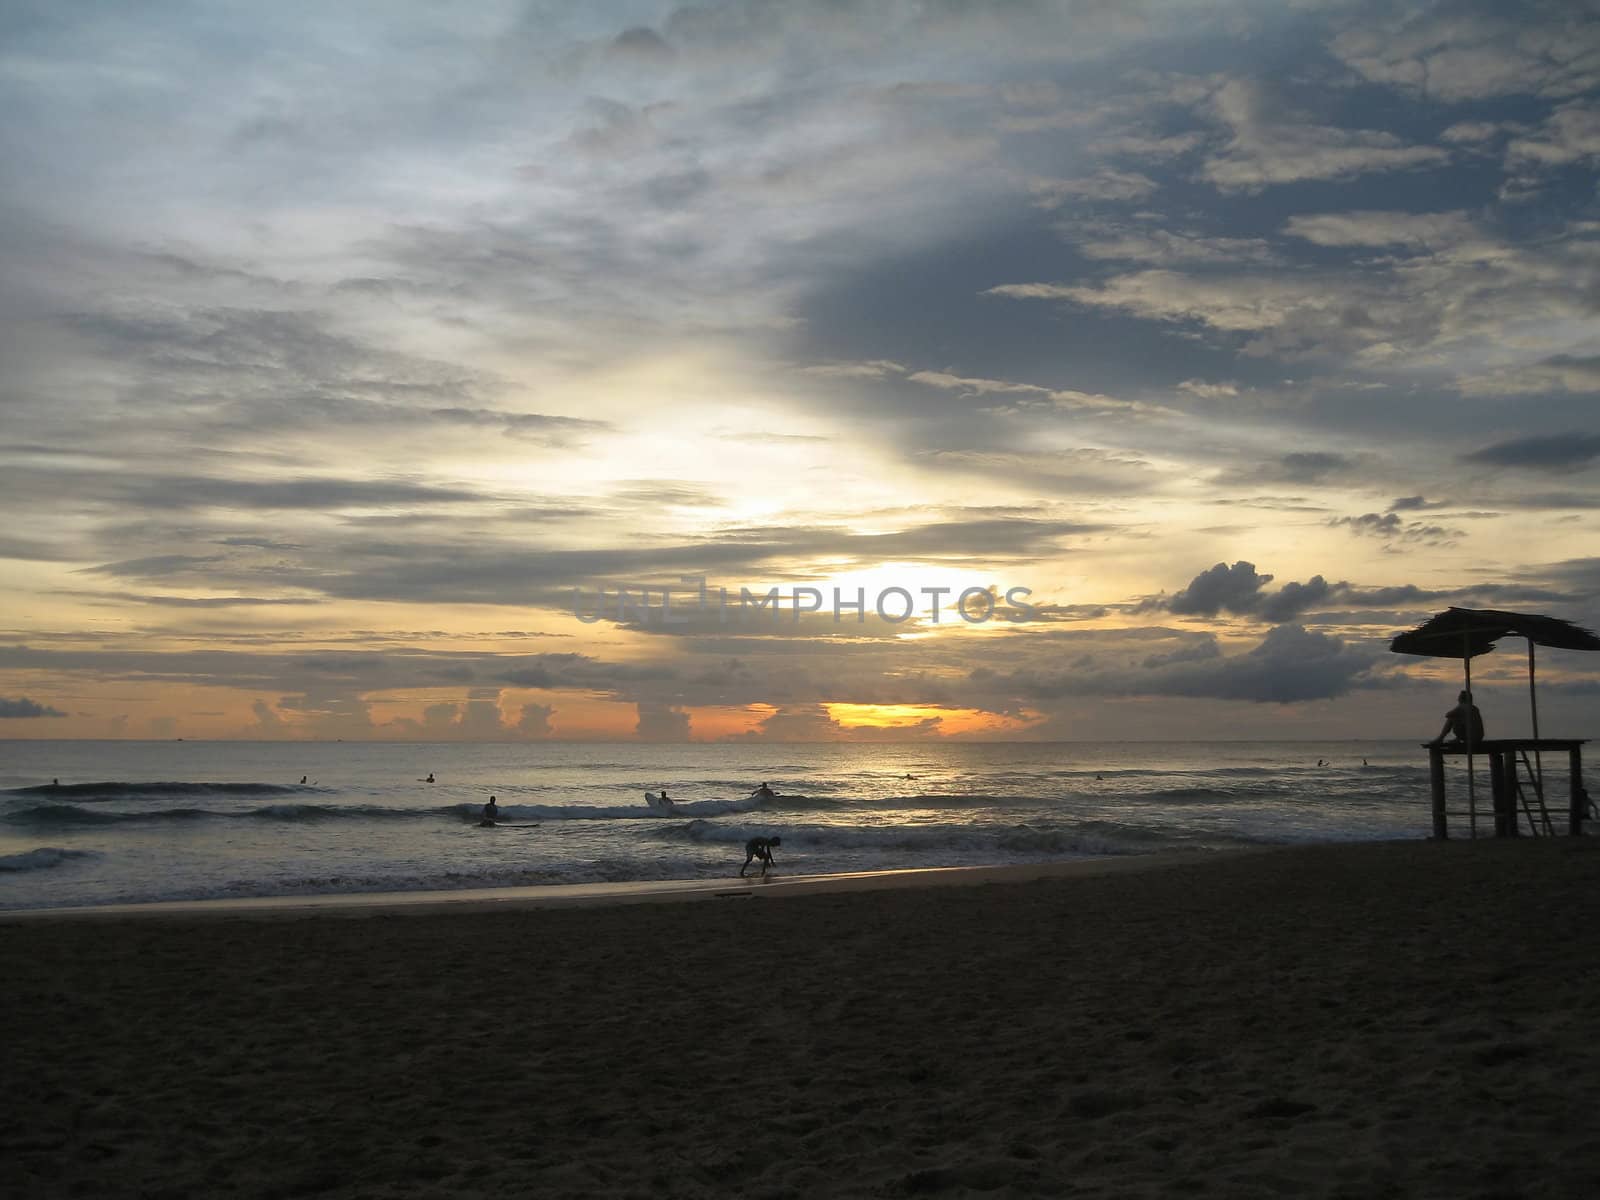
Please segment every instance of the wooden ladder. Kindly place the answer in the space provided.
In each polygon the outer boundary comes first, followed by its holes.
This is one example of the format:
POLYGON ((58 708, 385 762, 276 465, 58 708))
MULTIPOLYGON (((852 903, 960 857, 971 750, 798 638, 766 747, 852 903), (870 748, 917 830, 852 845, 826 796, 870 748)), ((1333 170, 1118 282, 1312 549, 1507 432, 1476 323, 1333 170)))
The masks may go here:
POLYGON ((1512 765, 1512 785, 1515 790, 1515 804, 1527 818, 1530 833, 1534 836, 1555 836, 1555 830, 1544 799, 1542 783, 1542 772, 1530 761, 1526 750, 1517 750, 1512 765), (1532 806, 1529 800, 1530 793, 1533 799, 1532 806), (1538 808, 1536 816, 1534 805, 1538 808))

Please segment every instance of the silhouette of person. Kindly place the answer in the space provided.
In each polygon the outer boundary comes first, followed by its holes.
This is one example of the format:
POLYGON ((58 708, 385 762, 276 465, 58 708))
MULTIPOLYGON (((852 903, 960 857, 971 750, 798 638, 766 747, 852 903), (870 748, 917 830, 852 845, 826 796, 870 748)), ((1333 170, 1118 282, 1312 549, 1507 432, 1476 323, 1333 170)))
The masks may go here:
POLYGON ((494 825, 499 815, 499 810, 496 796, 492 795, 483 808, 480 825, 494 825))
POLYGON ((308 777, 304 774, 299 782, 302 786, 308 783, 308 777))
POLYGON ((762 798, 772 798, 775 794, 767 782, 763 782, 754 794, 762 798))
POLYGON ((1439 745, 1445 741, 1446 735, 1453 735, 1455 741, 1475 747, 1484 740, 1484 724, 1480 711, 1473 702, 1471 692, 1464 690, 1459 693, 1457 705, 1445 714, 1444 724, 1440 732, 1430 744, 1439 745))
POLYGON ((762 861, 762 876, 766 874, 767 870, 773 863, 772 849, 781 845, 781 837, 756 837, 749 840, 746 844, 747 857, 739 873, 742 878, 751 862, 758 859, 762 861))
POLYGON ((435 779, 434 773, 430 772, 428 776, 426 777, 425 782, 434 783, 435 779))

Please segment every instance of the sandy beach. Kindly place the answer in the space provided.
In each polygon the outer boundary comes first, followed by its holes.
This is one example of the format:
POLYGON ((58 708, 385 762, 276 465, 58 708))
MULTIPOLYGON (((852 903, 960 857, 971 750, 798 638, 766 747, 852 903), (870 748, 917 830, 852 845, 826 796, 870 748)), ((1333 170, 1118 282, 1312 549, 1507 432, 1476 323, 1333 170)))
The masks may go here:
POLYGON ((301 1197, 989 1195, 1462 1197, 1587 1196, 1600 1193, 1600 981, 1593 950, 1600 911, 1600 849, 1591 840, 1312 847, 1030 879, 1002 875, 953 886, 722 889, 663 903, 419 905, 315 910, 0 921, 7 1014, 0 1189, 6 1196, 301 1197))

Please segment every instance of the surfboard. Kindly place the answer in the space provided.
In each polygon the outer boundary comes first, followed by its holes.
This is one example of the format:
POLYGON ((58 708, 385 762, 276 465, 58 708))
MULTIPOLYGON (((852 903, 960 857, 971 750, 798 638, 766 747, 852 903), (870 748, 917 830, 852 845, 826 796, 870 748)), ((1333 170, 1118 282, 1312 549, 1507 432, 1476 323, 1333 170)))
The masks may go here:
POLYGON ((478 827, 485 828, 530 829, 538 828, 540 823, 514 823, 490 821, 485 820, 478 823, 478 827))

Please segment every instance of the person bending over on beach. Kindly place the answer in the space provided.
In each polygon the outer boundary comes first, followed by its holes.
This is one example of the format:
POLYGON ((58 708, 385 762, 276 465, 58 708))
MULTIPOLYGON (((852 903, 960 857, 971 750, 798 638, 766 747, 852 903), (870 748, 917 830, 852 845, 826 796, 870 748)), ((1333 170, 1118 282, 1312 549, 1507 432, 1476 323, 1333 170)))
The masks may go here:
POLYGON ((1464 690, 1459 693, 1458 704, 1445 715, 1444 726, 1430 745, 1442 745, 1447 735, 1452 735, 1456 741, 1474 747, 1484 740, 1484 725, 1480 711, 1473 702, 1471 692, 1464 690))
POLYGON ((496 822, 499 815, 499 810, 496 797, 493 794, 483 808, 482 813, 481 825, 492 825, 496 822))
POLYGON ((763 862, 762 875, 766 874, 767 870, 773 863, 772 849, 781 845, 781 837, 756 837, 749 840, 746 844, 747 857, 739 873, 741 877, 745 877, 745 872, 752 861, 759 859, 763 862))

